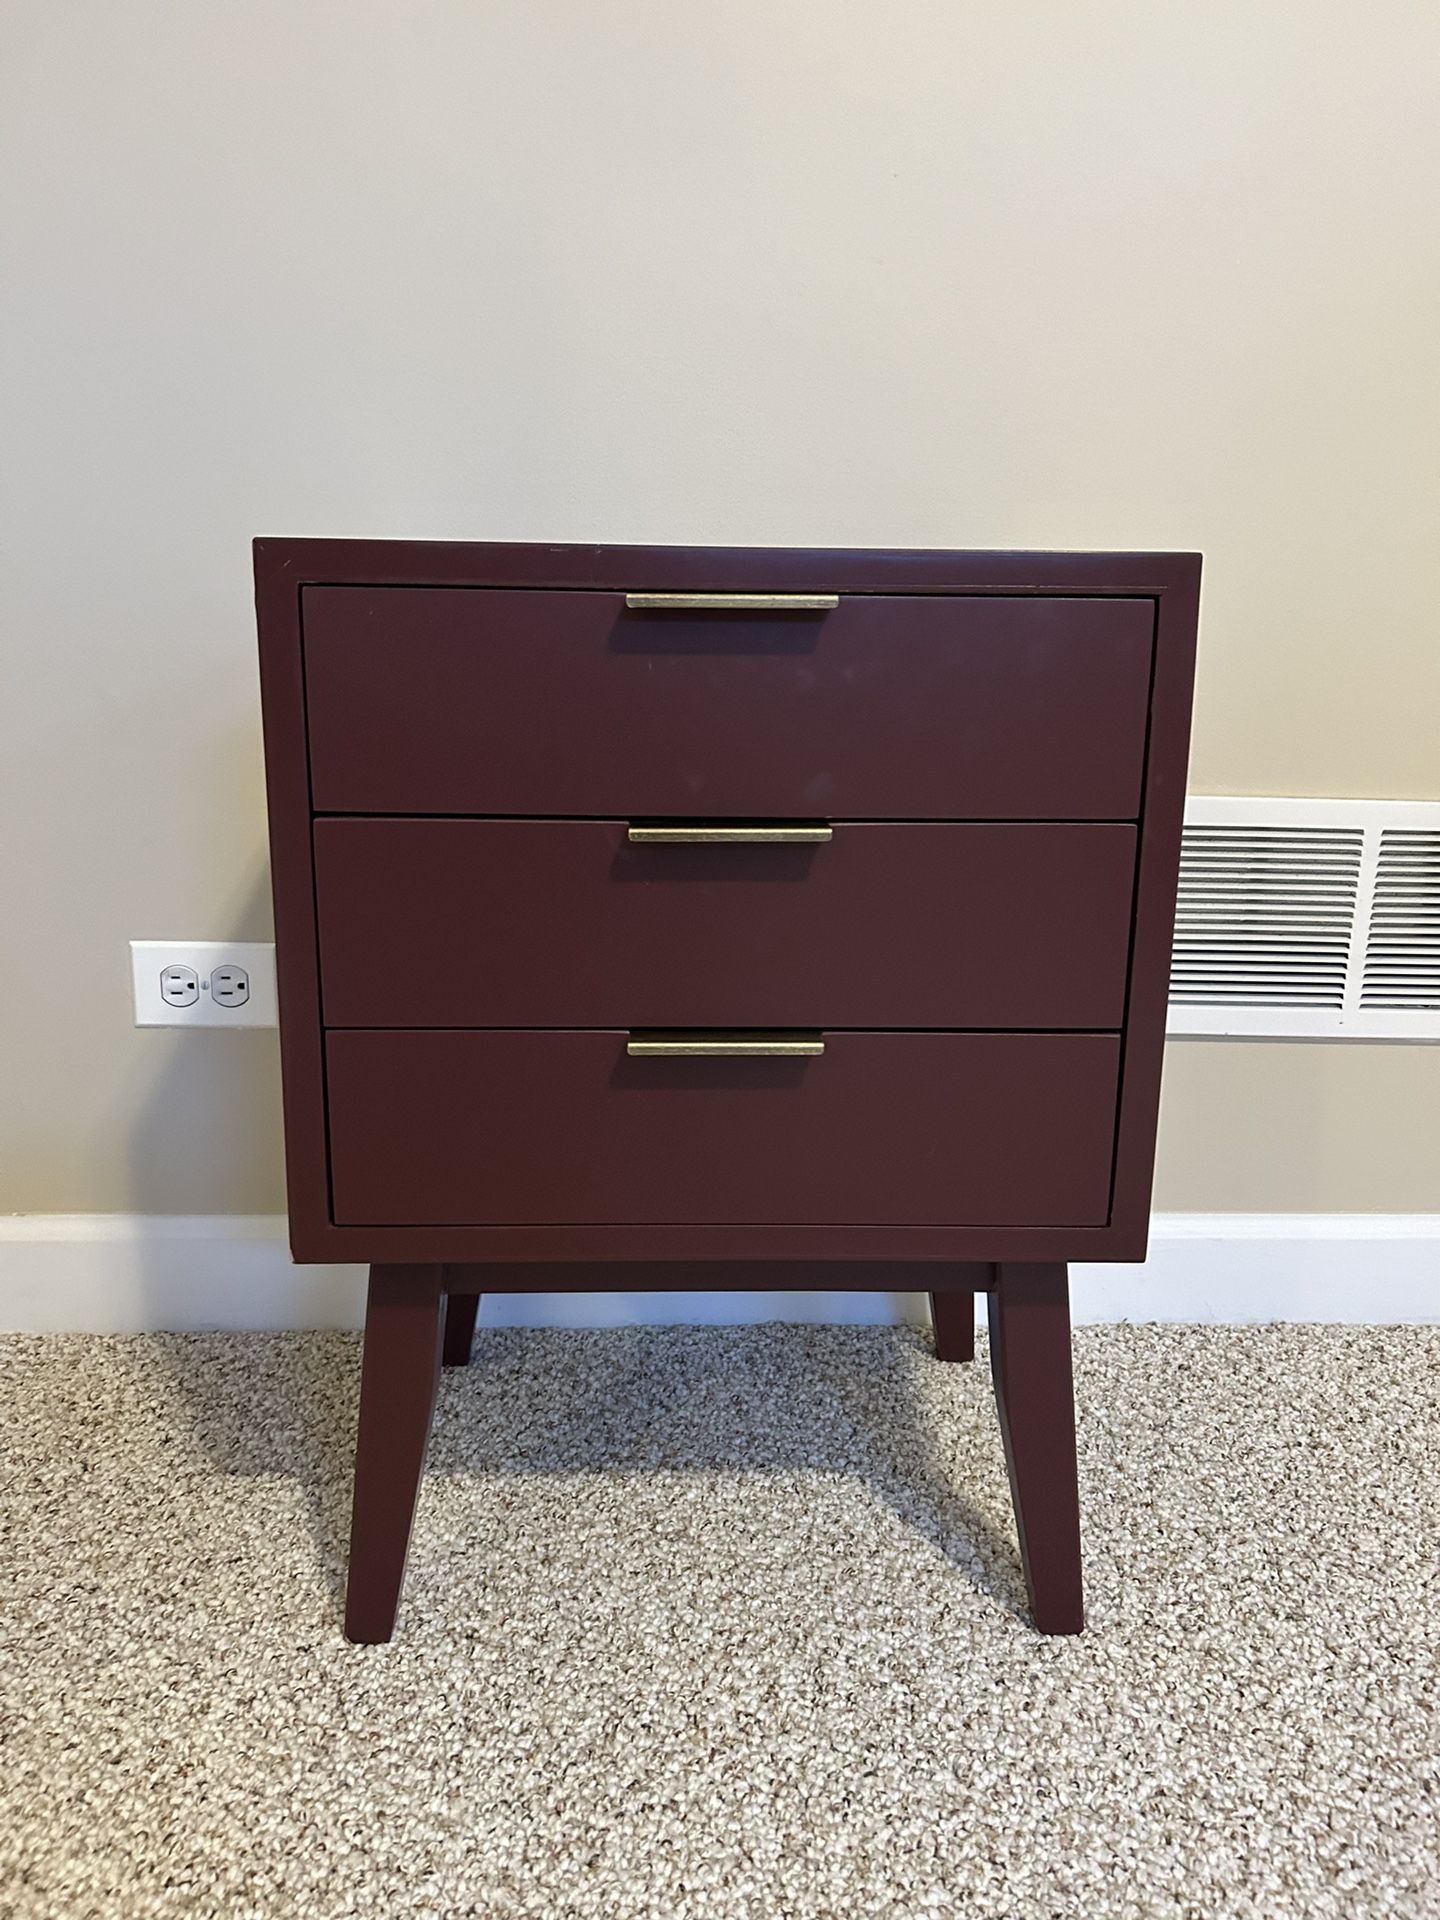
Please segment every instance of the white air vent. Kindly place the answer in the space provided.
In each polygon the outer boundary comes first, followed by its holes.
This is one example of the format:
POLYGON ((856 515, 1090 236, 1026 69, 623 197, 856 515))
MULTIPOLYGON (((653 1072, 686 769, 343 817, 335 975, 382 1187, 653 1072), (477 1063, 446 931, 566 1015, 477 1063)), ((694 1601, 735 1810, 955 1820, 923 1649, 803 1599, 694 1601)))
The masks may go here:
POLYGON ((1440 1040, 1440 802, 1197 798, 1186 806, 1168 1024, 1170 1034, 1440 1040))

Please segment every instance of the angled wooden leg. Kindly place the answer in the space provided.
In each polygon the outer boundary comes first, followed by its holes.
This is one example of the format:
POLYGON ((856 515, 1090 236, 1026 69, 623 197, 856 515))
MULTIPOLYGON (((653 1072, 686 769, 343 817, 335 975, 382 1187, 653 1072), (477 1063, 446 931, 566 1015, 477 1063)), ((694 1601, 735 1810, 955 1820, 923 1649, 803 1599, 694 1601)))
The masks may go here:
POLYGON ((345 1629, 347 1639, 363 1643, 387 1642, 393 1633, 438 1381, 443 1319, 443 1269, 438 1266, 376 1265, 370 1271, 356 1459, 345 1629))
POLYGON ((1074 1420, 1067 1268, 1062 1264, 1004 1264, 998 1267, 988 1301, 992 1372, 1033 1623, 1042 1634, 1073 1634, 1083 1630, 1081 1548, 1074 1420))
POLYGON ((976 1274, 976 1285, 941 1291, 931 1291, 929 1295, 936 1354, 940 1361, 973 1361, 975 1349, 975 1292, 991 1285, 992 1268, 965 1269, 976 1274))
MULTIPOLYGON (((443 1363, 445 1367, 468 1366, 481 1295, 478 1290, 474 1292, 450 1290, 446 1298, 443 1350, 443 1363)), ((463 1276, 465 1269, 449 1269, 452 1275, 463 1276)))

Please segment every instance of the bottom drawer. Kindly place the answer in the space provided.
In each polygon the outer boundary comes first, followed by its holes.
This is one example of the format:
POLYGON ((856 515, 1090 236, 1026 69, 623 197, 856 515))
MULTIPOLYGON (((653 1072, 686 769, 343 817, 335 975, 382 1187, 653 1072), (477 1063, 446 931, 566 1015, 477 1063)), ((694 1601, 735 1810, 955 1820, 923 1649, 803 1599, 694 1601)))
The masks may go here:
POLYGON ((824 1054, 813 1058, 644 1058, 628 1056, 624 1030, 333 1030, 326 1036, 333 1217, 338 1225, 874 1225, 1097 1226, 1107 1220, 1120 1052, 1116 1035, 846 1031, 826 1035, 824 1054))

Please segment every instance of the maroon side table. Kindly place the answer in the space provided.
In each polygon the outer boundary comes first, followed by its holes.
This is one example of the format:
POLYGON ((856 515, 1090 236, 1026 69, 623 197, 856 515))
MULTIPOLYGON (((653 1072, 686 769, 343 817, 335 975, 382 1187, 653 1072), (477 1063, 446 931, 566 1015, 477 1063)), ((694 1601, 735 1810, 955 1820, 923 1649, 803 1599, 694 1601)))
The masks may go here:
POLYGON ((1034 1622, 1045 1633, 1083 1625, 1066 1263, 1145 1256, 1201 571, 1195 555, 660 549, 262 539, 255 551, 275 907, 291 1237, 296 1259, 371 1265, 346 1630, 357 1641, 392 1635, 440 1364, 466 1361, 482 1290, 912 1286, 930 1292, 940 1359, 972 1357, 974 1293, 989 1295, 992 1369, 1034 1622))

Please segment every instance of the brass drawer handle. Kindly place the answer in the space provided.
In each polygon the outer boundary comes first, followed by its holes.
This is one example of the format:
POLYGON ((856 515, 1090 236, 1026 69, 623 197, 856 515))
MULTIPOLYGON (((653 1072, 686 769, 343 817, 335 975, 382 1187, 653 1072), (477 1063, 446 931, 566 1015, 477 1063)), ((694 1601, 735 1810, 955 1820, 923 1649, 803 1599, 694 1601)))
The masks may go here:
POLYGON ((815 1057, 824 1054, 825 1044, 819 1033, 668 1033, 632 1033, 627 1040, 626 1054, 634 1057, 651 1058, 698 1057, 702 1058, 815 1057))
POLYGON ((629 842, 639 844, 740 844, 744 845, 821 844, 830 842, 834 831, 829 824, 705 825, 645 825, 629 824, 627 836, 629 842))
POLYGON ((625 601, 627 609, 646 611, 699 611, 714 610, 737 611, 827 611, 839 606, 839 594, 648 592, 626 592, 625 601))

